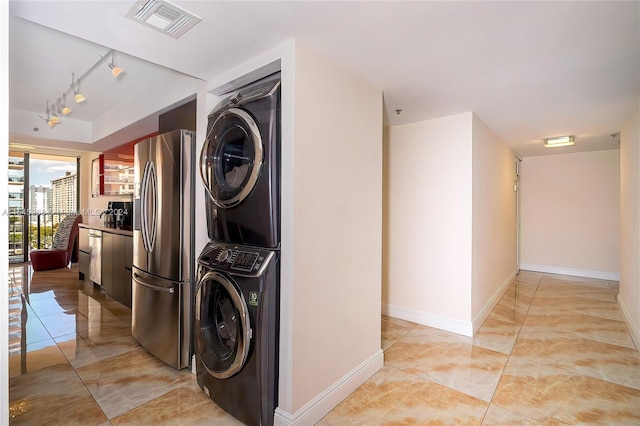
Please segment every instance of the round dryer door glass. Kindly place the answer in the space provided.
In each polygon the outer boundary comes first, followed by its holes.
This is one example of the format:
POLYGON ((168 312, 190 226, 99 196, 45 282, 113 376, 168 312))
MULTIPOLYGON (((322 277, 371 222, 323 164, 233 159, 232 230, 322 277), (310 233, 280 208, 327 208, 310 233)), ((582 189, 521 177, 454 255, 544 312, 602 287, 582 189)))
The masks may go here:
POLYGON ((232 207, 242 202, 252 190, 257 180, 262 166, 263 154, 262 141, 258 127, 251 115, 242 109, 236 108, 231 108, 221 113, 215 121, 210 130, 201 154, 201 174, 209 195, 215 204, 221 207, 232 207))
POLYGON ((204 366, 211 375, 217 378, 228 378, 235 374, 242 369, 248 355, 251 333, 250 321, 247 306, 238 289, 231 281, 219 273, 209 272, 203 277, 198 286, 196 297, 196 348, 204 366))

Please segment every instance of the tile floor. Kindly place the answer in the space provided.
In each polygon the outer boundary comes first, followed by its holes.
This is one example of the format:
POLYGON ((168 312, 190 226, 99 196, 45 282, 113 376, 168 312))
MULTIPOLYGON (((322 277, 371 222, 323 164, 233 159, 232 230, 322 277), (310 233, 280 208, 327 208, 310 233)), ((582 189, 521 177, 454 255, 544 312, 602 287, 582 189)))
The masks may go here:
MULTIPOLYGON (((473 339, 389 317, 382 317, 382 343, 385 354, 385 366, 317 424, 321 426, 430 424, 439 425, 627 425, 640 424, 640 359, 615 302, 616 282, 536 273, 522 271, 473 339)), ((12 425, 239 425, 205 396, 189 371, 174 371, 150 355, 130 336, 131 311, 97 289, 77 279, 77 268, 33 273, 29 266, 10 266, 9 298, 10 310, 10 421, 12 425)))

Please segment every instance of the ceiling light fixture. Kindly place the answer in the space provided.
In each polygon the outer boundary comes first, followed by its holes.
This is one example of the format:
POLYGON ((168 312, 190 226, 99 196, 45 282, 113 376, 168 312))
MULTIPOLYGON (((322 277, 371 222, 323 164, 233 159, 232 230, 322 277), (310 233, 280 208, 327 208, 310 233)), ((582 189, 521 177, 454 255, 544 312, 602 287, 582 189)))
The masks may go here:
POLYGON ((575 136, 562 136, 558 137, 548 138, 544 140, 544 147, 558 147, 574 145, 575 143, 575 136))
POLYGON ((61 105, 61 110, 63 115, 67 115, 72 112, 72 109, 67 106, 66 105, 66 96, 67 95, 63 94, 61 105))
POLYGON ((111 70, 112 74, 113 77, 116 78, 121 75, 124 71, 124 69, 115 65, 114 62, 114 52, 112 51, 111 57, 111 61, 108 65, 111 70))
POLYGON ((53 106, 51 110, 49 107, 49 101, 46 102, 46 103, 46 107, 45 114, 46 112, 46 117, 39 115, 39 117, 46 121, 49 127, 52 128, 61 121, 59 119, 54 111, 53 116, 52 118, 51 112, 53 111, 53 106))
POLYGON ((53 105, 52 106, 51 112, 52 112, 50 120, 48 122, 49 127, 51 128, 60 123, 60 120, 57 114, 57 113, 61 112, 59 110, 59 106, 57 103, 53 105))
POLYGON ((76 82, 75 79, 75 75, 76 74, 72 73, 72 80, 71 89, 73 90, 75 102, 77 103, 81 103, 85 101, 86 97, 80 93, 80 77, 76 82))
POLYGON ((117 77, 125 71, 122 68, 115 66, 113 61, 115 52, 112 48, 104 55, 100 56, 100 59, 83 74, 79 78, 75 79, 75 73, 72 73, 72 81, 69 87, 63 93, 61 98, 57 98, 56 102, 52 102, 51 110, 49 107, 49 101, 47 101, 46 117, 39 116, 47 122, 50 128, 61 122, 59 116, 60 114, 67 115, 73 111, 66 104, 66 95, 73 93, 75 102, 77 103, 81 103, 87 100, 87 97, 80 92, 80 82, 87 78, 89 74, 111 56, 111 61, 109 64, 113 78, 117 77))

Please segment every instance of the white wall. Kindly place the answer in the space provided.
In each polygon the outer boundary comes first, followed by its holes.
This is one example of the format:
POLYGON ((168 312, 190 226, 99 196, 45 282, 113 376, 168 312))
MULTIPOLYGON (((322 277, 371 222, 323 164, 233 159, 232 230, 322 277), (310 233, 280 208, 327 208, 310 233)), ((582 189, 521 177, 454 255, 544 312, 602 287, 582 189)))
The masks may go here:
POLYGON ((385 147, 385 250, 383 284, 383 311, 392 316, 465 334, 471 334, 472 212, 472 112, 411 124, 390 127, 386 132, 385 147))
POLYGON ((440 119, 387 128, 385 134, 384 225, 383 312, 392 316, 471 336, 477 330, 515 275, 517 266, 517 248, 514 182, 516 178, 514 152, 490 130, 475 114, 470 112, 440 119))
MULTIPOLYGON (((229 87, 264 68, 271 69, 274 63, 279 64, 282 84, 281 221, 281 305, 279 395, 275 424, 314 424, 382 366, 380 306, 382 193, 382 93, 355 76, 290 40, 221 75, 207 83, 207 111, 215 104, 221 87, 229 87)), ((203 204, 202 185, 196 191, 196 206, 203 204)), ((197 119, 207 119, 199 109, 197 119)))
POLYGON ((636 346, 640 347, 640 171, 640 112, 636 112, 621 131, 620 171, 620 283, 618 301, 631 330, 636 346))
POLYGON ((215 105, 217 98, 209 95, 207 95, 204 82, 199 88, 197 93, 196 108, 196 125, 195 150, 194 191, 194 199, 192 203, 195 223, 194 224, 195 235, 193 236, 194 240, 194 255, 196 260, 209 240, 208 235, 205 210, 205 189, 201 177, 199 167, 200 167, 199 160, 201 151, 205 141, 208 122, 208 114, 215 105))
POLYGON ((382 91, 378 89, 307 49, 297 45, 295 61, 295 123, 293 217, 294 274, 293 279, 293 380, 292 411, 298 412, 328 389, 333 388, 354 370, 364 366, 371 357, 377 358, 376 369, 382 367, 380 306, 381 274, 382 170, 382 91))
POLYGON ((521 269, 525 269, 599 278, 617 279, 619 271, 619 218, 620 206, 619 191, 620 185, 619 150, 599 151, 523 158, 521 170, 521 208, 522 212, 521 229, 521 269))
POLYGON ((474 330, 478 329, 517 272, 516 197, 513 187, 516 180, 515 165, 516 158, 511 148, 502 141, 474 114, 473 119, 472 177, 473 181, 473 199, 472 288, 472 314, 474 330))

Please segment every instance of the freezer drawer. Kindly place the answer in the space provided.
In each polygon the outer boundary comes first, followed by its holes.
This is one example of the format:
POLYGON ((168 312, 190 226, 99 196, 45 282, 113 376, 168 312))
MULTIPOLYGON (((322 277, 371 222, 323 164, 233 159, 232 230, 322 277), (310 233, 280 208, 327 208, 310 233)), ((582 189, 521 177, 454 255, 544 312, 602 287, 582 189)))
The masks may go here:
POLYGON ((181 369, 187 367, 189 363, 190 339, 190 305, 191 291, 190 282, 177 282, 159 278, 133 267, 132 280, 132 336, 144 347, 155 356, 177 369, 181 369))

